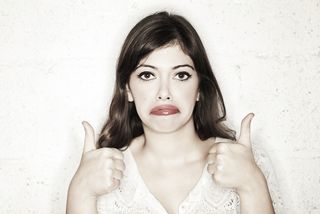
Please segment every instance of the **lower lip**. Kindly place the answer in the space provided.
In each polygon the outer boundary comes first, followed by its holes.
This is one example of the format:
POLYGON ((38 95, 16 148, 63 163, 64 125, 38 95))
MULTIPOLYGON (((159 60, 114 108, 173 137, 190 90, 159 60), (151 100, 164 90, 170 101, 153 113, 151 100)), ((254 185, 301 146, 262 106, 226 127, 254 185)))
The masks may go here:
POLYGON ((150 113, 153 115, 162 116, 166 116, 175 114, 179 113, 178 109, 161 109, 163 110, 153 111, 150 113))

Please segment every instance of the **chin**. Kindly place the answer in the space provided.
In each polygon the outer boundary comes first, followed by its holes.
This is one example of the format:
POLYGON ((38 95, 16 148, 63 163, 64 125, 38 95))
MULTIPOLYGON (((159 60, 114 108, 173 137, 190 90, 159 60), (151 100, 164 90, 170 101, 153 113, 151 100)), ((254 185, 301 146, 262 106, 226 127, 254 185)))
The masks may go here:
POLYGON ((179 128, 169 127, 148 127, 148 129, 159 134, 170 134, 176 132, 178 129, 179 131, 179 128))
POLYGON ((146 128, 151 131, 159 133, 168 134, 178 131, 183 128, 187 126, 187 124, 191 122, 193 125, 193 121, 191 120, 186 120, 182 121, 177 118, 173 120, 171 120, 153 121, 149 123, 145 124, 146 128))

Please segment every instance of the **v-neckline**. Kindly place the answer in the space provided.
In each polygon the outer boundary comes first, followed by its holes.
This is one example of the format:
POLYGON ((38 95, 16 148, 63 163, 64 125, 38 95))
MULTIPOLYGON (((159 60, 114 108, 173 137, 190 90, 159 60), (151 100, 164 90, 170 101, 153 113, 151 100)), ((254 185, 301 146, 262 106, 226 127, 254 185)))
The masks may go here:
MULTIPOLYGON (((140 172, 136 161, 134 157, 132 152, 129 147, 127 150, 134 168, 138 181, 142 186, 142 187, 157 205, 159 209, 161 209, 164 213, 168 214, 168 212, 158 199, 153 195, 149 188, 146 184, 140 172)), ((187 195, 182 201, 179 205, 179 212, 180 214, 180 209, 186 202, 192 198, 192 200, 200 200, 200 194, 196 192, 198 191, 201 191, 201 186, 203 183, 205 178, 206 170, 208 164, 206 163, 202 171, 202 173, 200 177, 193 187, 188 193, 187 195)))

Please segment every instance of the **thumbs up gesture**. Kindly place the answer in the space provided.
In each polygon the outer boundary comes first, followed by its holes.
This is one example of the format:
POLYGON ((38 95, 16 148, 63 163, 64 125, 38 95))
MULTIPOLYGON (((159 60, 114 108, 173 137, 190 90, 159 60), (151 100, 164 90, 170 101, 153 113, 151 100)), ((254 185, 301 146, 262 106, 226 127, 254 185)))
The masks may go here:
POLYGON ((92 198, 101 195, 106 194, 112 191, 118 187, 120 183, 120 179, 122 178, 125 167, 123 160, 123 156, 122 152, 117 149, 113 148, 104 148, 96 149, 94 129, 92 127, 88 122, 82 122, 85 130, 85 140, 83 152, 81 160, 79 167, 72 180, 70 185, 70 189, 83 196, 92 198))
POLYGON ((214 181, 219 185, 224 187, 235 188, 239 191, 245 191, 250 189, 250 185, 254 183, 261 178, 262 173, 258 166, 256 165, 252 151, 251 145, 250 132, 250 127, 251 121, 254 115, 253 113, 250 113, 242 120, 240 134, 239 138, 236 142, 232 141, 228 142, 216 142, 211 148, 208 155, 208 166, 207 171, 211 174, 214 181))

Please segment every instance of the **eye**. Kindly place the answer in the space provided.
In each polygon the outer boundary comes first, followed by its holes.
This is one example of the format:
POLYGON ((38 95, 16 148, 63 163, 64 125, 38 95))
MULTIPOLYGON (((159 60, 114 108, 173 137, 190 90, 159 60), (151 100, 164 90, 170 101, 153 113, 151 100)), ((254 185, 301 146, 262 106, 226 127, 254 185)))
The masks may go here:
POLYGON ((155 77, 153 73, 146 71, 144 71, 140 73, 139 72, 138 76, 140 79, 148 81, 149 80, 155 79, 155 77))
POLYGON ((188 80, 192 75, 187 72, 183 71, 185 72, 178 72, 175 76, 174 78, 178 80, 183 81, 188 80))

